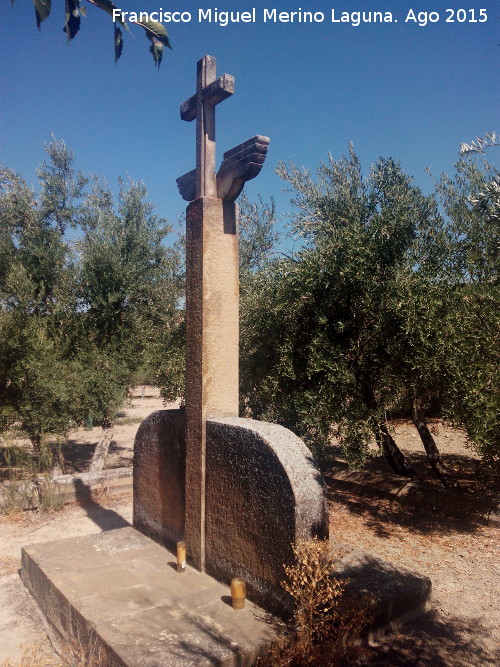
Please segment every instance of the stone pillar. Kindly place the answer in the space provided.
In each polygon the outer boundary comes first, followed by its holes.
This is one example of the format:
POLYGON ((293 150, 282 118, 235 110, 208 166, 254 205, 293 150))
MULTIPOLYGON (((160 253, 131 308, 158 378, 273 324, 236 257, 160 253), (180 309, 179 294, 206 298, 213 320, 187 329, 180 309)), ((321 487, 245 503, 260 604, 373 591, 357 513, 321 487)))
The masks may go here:
POLYGON ((206 459, 206 418, 238 416, 238 353, 239 315, 237 217, 237 204, 212 197, 200 197, 188 204, 186 216, 186 277, 187 357, 186 390, 186 498, 185 533, 189 563, 203 571, 205 566, 205 481, 206 459))

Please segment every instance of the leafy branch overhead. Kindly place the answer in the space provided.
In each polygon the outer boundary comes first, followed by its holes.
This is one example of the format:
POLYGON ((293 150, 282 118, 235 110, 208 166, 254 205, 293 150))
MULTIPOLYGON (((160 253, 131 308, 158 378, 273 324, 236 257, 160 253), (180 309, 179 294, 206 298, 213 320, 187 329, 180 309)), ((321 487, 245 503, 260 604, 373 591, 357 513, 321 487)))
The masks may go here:
POLYGON ((484 154, 484 149, 489 147, 500 146, 500 137, 494 131, 493 133, 487 132, 485 137, 476 137, 476 140, 472 141, 470 145, 466 143, 461 143, 460 148, 459 155, 463 157, 472 154, 484 154))
MULTIPOLYGON (((129 22, 141 26, 145 31, 147 39, 151 42, 150 51, 153 57, 155 65, 159 68, 162 60, 164 47, 171 48, 168 34, 164 26, 159 22, 151 20, 142 20, 144 12, 129 12, 129 22), (138 20, 132 20, 130 16, 135 16, 138 20)), ((121 12, 111 0, 86 0, 91 4, 109 14, 113 20, 115 62, 120 58, 123 48, 123 35, 118 23, 125 29, 130 30, 121 12)), ((65 24, 63 29, 67 36, 68 42, 72 40, 80 30, 81 16, 86 16, 86 10, 79 0, 65 0, 65 24)), ((41 23, 47 19, 52 9, 52 0, 33 0, 37 26, 40 30, 41 23)), ((11 0, 12 6, 16 0, 11 0)))

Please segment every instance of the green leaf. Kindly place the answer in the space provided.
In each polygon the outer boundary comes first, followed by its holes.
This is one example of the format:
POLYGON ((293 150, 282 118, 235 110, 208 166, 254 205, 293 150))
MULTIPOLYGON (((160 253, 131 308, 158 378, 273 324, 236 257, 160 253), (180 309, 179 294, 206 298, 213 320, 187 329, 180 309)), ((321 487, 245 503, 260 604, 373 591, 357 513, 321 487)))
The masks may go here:
POLYGON ((75 37, 79 30, 80 26, 80 4, 79 0, 65 0, 66 8, 66 23, 63 30, 66 32, 68 38, 68 42, 75 37))
MULTIPOLYGON (((51 9, 51 0, 33 0, 34 5, 37 24, 38 29, 40 30, 41 23, 49 16, 51 9)), ((14 0, 12 0, 12 4, 13 6, 14 0)))
POLYGON ((165 28, 161 23, 154 21, 138 21, 134 23, 142 26, 146 31, 148 37, 152 42, 154 47, 153 37, 155 39, 163 45, 169 47, 167 48, 172 48, 169 41, 168 34, 165 28))
POLYGON ((165 28, 161 23, 154 21, 136 21, 135 24, 142 26, 146 32, 146 36, 151 42, 150 51, 153 56, 155 65, 159 68, 162 61, 164 46, 171 47, 167 32, 165 28))
POLYGON ((154 61, 156 66, 159 68, 162 60, 164 47, 162 43, 154 37, 147 34, 147 38, 151 41, 150 51, 153 56, 154 61))
MULTIPOLYGON (((90 3, 106 12, 113 18, 113 10, 118 8, 115 4, 109 0, 88 0, 90 3)), ((125 21, 120 19, 116 19, 122 26, 128 30, 128 27, 125 21)))
POLYGON ((117 62, 121 55, 123 47, 122 31, 117 26, 115 22, 114 27, 114 39, 115 59, 115 63, 117 62))

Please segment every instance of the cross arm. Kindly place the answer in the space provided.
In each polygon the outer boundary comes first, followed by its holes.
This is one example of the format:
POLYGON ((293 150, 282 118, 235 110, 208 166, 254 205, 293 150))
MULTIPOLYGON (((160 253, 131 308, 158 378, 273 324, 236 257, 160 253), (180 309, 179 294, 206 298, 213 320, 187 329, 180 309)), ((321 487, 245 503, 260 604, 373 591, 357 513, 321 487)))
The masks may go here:
MULTIPOLYGON (((202 90, 202 100, 213 106, 214 106, 230 96, 234 93, 234 76, 227 74, 223 74, 202 90)), ((197 115, 197 95, 194 95, 180 105, 180 113, 181 119, 189 122, 195 119, 197 115)))

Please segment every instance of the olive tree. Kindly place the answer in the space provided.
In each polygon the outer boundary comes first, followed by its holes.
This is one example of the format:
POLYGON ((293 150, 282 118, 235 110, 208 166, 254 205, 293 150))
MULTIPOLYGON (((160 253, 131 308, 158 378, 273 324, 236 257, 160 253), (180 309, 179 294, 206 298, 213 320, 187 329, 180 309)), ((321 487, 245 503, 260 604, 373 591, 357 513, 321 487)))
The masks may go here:
POLYGON ((428 411, 431 406, 467 428, 472 441, 484 450, 484 442, 494 443, 493 422, 486 416, 494 413, 495 360, 494 269, 491 221, 496 209, 491 199, 491 178, 483 177, 467 162, 459 164, 456 180, 440 178, 435 195, 424 196, 394 159, 380 159, 364 178, 359 161, 351 147, 348 156, 319 165, 315 181, 307 170, 280 164, 277 172, 291 185, 296 209, 293 231, 304 243, 292 257, 275 259, 251 276, 243 293, 242 331, 243 335, 242 384, 245 404, 254 415, 279 421, 300 433, 318 453, 336 432, 352 462, 360 462, 365 457, 370 437, 375 437, 396 473, 410 475, 414 474, 388 429, 387 416, 391 410, 407 409, 414 420, 433 469, 445 485, 455 482, 444 464, 427 425, 428 411), (480 438, 477 423, 481 405, 485 431, 480 438))
POLYGON ((170 227, 155 215, 143 183, 121 182, 119 201, 115 208, 111 192, 96 179, 89 179, 74 170, 72 154, 63 143, 54 141, 47 148, 49 159, 38 171, 40 190, 36 196, 22 178, 5 168, 0 171, 0 254, 3 260, 0 275, 0 428, 6 428, 15 424, 28 434, 37 453, 44 433, 62 433, 91 416, 104 425, 110 422, 140 367, 154 364, 161 330, 175 320, 180 288, 176 277, 179 261, 178 252, 163 244, 170 227), (72 238, 65 232, 72 227, 72 238))

